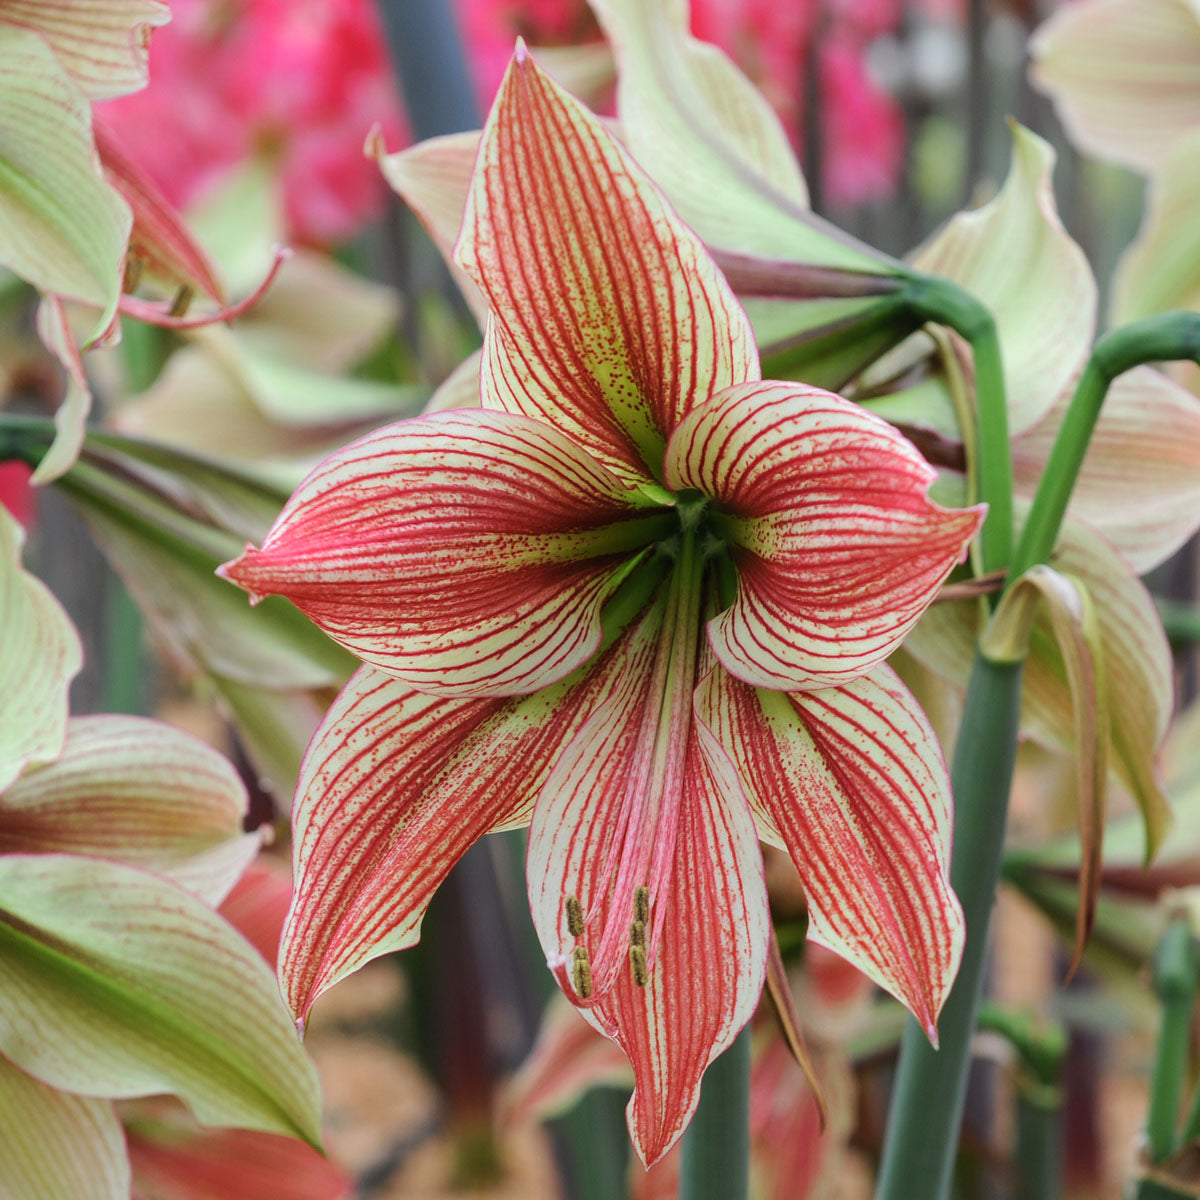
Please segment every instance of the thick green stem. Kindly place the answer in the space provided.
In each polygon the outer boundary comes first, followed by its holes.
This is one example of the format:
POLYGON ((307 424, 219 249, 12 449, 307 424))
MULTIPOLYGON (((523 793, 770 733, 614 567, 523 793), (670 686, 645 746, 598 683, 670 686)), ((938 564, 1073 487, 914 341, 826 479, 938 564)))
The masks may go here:
POLYGON ((980 566, 983 574, 1008 567, 1011 555, 1013 534, 1013 474, 1009 440, 1006 390, 999 341, 993 314, 977 299, 950 281, 935 277, 913 276, 909 282, 908 293, 913 310, 922 320, 940 323, 958 332, 971 346, 974 360, 977 413, 976 461, 970 464, 975 498, 988 503, 988 515, 980 534, 980 566))
POLYGON ((1186 360, 1200 361, 1200 313, 1172 312, 1155 316, 1106 333, 1098 340, 1073 395, 1049 456, 1011 565, 1009 579, 1015 579, 1034 564, 1049 561, 1093 431, 1113 379, 1136 366, 1154 362, 1186 360))
POLYGON ((949 1191, 965 1095, 971 1045, 982 986, 989 920, 1001 866, 1009 794, 1016 753, 1022 674, 1021 664, 999 664, 977 655, 971 674, 951 774, 957 809, 951 879, 964 911, 967 939, 958 976, 938 1022, 940 1050, 933 1049, 920 1026, 910 1021, 904 1036, 890 1109, 876 1200, 944 1200, 949 1191))
POLYGON ((698 1108, 683 1138, 679 1198, 683 1200, 747 1200, 749 1187, 749 1085, 751 1050, 751 1030, 746 1026, 727 1050, 710 1065, 704 1077, 698 1108))
POLYGON ((1062 1162, 1061 1093, 1059 1089, 1042 1085, 1037 1092, 1018 1086, 1016 1106, 1016 1146, 1017 1200, 1060 1200, 1062 1193, 1062 1162))
POLYGON ((1172 918, 1156 950, 1153 973, 1155 990, 1161 1006, 1161 1025, 1152 1079, 1146 1132, 1150 1162, 1160 1164, 1175 1150, 1180 1100, 1188 1067, 1191 1025, 1197 990, 1198 963, 1196 947, 1186 915, 1172 918))

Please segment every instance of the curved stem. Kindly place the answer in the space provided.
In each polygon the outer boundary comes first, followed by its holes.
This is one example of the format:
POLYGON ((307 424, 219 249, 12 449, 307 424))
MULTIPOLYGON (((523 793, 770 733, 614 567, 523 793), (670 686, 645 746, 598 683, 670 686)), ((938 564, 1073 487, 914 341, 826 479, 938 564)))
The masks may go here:
POLYGON ((1154 362, 1187 360, 1200 362, 1200 313, 1172 312, 1154 316, 1107 333, 1099 339, 1072 396, 1045 467, 1011 565, 1009 580, 1016 579, 1030 567, 1049 560, 1093 431, 1111 383, 1118 376, 1136 366, 1154 362))
POLYGON ((731 1046, 710 1065, 704 1077, 698 1108, 683 1138, 679 1198, 683 1200, 747 1200, 749 1187, 749 1084, 751 1053, 751 1033, 748 1025, 739 1034, 731 1046))
POLYGON ((906 1027, 890 1108, 875 1200, 940 1200, 948 1196, 964 1102, 971 1046, 982 987, 989 920, 1003 857, 1003 841, 1019 724, 1022 664, 997 664, 977 654, 971 674, 951 772, 952 789, 957 803, 951 882, 962 904, 966 925, 966 941, 960 970, 938 1023, 940 1049, 933 1049, 915 1020, 906 1027))
POLYGON ((980 535, 980 564, 983 574, 1009 566, 1013 536, 1013 474, 1008 428, 1006 390, 998 335, 992 313, 979 300, 949 280, 915 274, 910 277, 907 292, 912 310, 922 320, 947 325, 970 343, 974 359, 977 419, 975 442, 977 452, 970 466, 977 496, 988 504, 988 515, 980 535))

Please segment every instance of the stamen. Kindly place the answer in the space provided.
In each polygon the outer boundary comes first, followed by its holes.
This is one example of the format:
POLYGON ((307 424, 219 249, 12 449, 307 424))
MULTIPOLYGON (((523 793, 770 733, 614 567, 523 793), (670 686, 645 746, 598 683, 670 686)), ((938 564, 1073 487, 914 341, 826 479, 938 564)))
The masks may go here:
POLYGON ((648 965, 646 952, 643 946, 631 945, 629 952, 629 957, 635 985, 641 988, 646 987, 648 982, 648 965))
POLYGON ((574 896, 567 896, 565 903, 568 930, 571 936, 580 937, 584 932, 584 920, 582 907, 578 898, 574 896))
POLYGON ((193 289, 187 284, 180 286, 174 297, 167 314, 173 317, 181 317, 188 311, 193 297, 193 289))
POLYGON ((649 905, 650 901, 649 888, 644 884, 635 889, 634 905, 635 920, 645 925, 649 920, 649 905))
POLYGON ((639 920, 632 923, 630 929, 630 940, 631 946, 645 946, 645 924, 639 920))
POLYGON ((583 999, 588 999, 592 991, 592 984, 590 964, 587 949, 581 946, 577 946, 574 951, 573 958, 572 978, 577 994, 583 999))
POLYGON ((131 254, 126 257, 122 287, 122 292, 131 293, 136 290, 142 277, 144 266, 143 260, 136 255, 131 254))

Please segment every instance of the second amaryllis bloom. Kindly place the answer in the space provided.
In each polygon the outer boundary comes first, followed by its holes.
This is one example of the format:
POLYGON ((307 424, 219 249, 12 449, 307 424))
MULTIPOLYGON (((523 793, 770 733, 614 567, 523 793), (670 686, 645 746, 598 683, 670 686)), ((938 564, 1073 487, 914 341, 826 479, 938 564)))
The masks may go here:
POLYGON ((566 995, 629 1055, 637 1080, 629 1126, 644 1162, 655 1162, 680 1135, 695 1107, 702 1072, 751 1016, 763 983, 769 931, 759 838, 787 847, 808 890, 812 938, 838 951, 902 1000, 931 1032, 959 962, 963 922, 946 876, 951 809, 945 763, 925 717, 883 661, 915 623, 980 526, 980 510, 945 510, 926 498, 933 471, 894 429, 839 397, 793 383, 761 381, 750 325, 714 263, 643 172, 593 116, 545 77, 519 47, 486 126, 456 256, 489 301, 479 408, 439 413, 379 429, 323 462, 290 500, 263 544, 222 569, 253 596, 281 592, 366 663, 340 695, 307 753, 295 807, 296 892, 280 956, 285 992, 298 1018, 332 984, 377 955, 415 943, 430 896, 466 848, 485 832, 531 823, 528 868, 531 907, 548 960, 566 995))

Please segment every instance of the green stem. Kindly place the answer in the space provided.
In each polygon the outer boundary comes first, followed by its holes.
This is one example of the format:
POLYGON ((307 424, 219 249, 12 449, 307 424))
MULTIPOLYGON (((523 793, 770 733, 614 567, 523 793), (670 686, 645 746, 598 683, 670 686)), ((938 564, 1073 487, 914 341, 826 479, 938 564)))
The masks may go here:
POLYGON ((997 664, 978 654, 972 669, 951 771, 952 788, 957 802, 951 881, 965 915, 966 937, 961 968, 938 1023, 940 1050, 933 1049, 920 1025, 910 1021, 903 1037, 875 1200, 941 1200, 948 1196, 964 1102, 971 1044, 982 987, 989 920, 1001 867, 1009 793, 1016 754, 1022 675, 1022 664, 997 664))
POLYGON ((1169 640, 1174 643, 1185 644, 1200 643, 1200 610, 1189 604, 1182 603, 1161 597, 1154 597, 1161 621, 1169 640))
POLYGON ((747 1200, 749 1188, 749 1086, 751 1051, 751 1030, 746 1026, 727 1050, 710 1065, 704 1077, 698 1108, 683 1138, 679 1198, 683 1200, 747 1200))
POLYGON ((1062 1193, 1061 1091, 1041 1084, 1036 1091, 1018 1084, 1016 1107, 1016 1140, 1017 1200, 1060 1200, 1062 1193))
POLYGON ((1016 579, 1032 565, 1049 561, 1096 422, 1113 379, 1136 366, 1153 362, 1187 360, 1200 362, 1200 313, 1170 312, 1142 320, 1104 334, 1097 342, 1070 401, 1047 462, 1010 568, 1009 579, 1016 579))
POLYGON ((976 461, 970 464, 974 494, 988 505, 988 514, 980 535, 980 566, 984 573, 1007 567, 1011 556, 1013 535, 1013 474, 1009 442, 1007 401, 1000 347, 994 317, 978 299, 948 280, 930 276, 912 275, 907 290, 912 310, 924 321, 936 322, 957 331, 971 346, 974 360, 977 415, 976 461))
POLYGON ((1163 1162, 1177 1147, 1176 1133, 1182 1089, 1188 1066, 1191 1025, 1197 990, 1198 963, 1196 947, 1187 917, 1177 916, 1171 920, 1156 950, 1153 969, 1154 987, 1161 1005, 1162 1017, 1152 1080, 1146 1133, 1150 1160, 1154 1165, 1163 1162))

